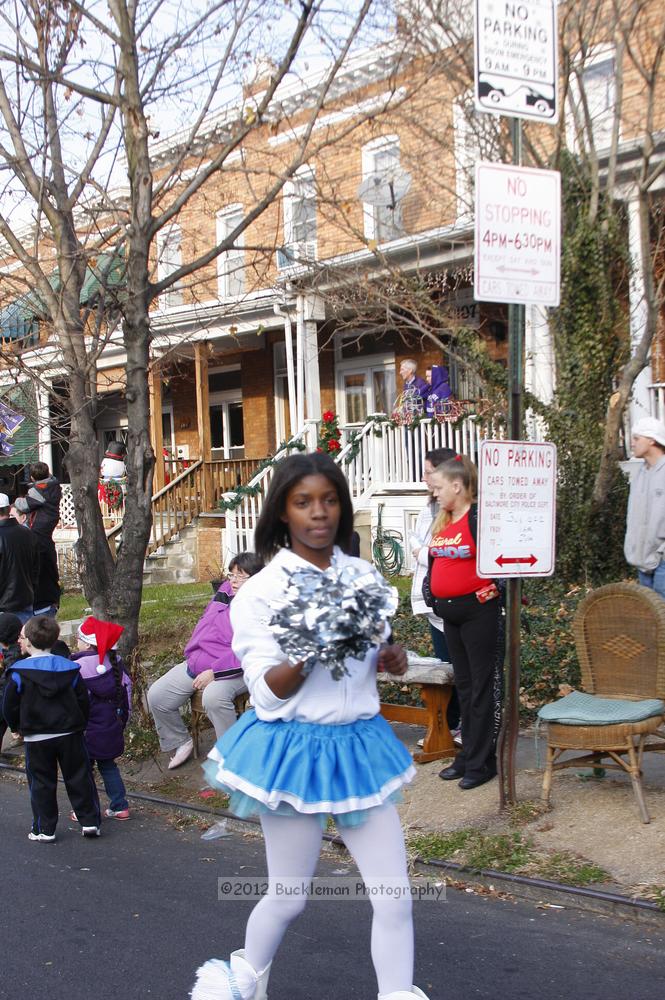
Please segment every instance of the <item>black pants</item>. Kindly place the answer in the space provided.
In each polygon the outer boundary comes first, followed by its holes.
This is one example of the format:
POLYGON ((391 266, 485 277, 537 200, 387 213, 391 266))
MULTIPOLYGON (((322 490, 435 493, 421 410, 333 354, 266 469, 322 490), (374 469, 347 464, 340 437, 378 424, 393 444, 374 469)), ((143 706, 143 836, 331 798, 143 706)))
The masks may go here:
POLYGON ((434 609, 436 614, 443 619, 445 635, 455 676, 455 683, 460 703, 462 746, 455 759, 454 765, 457 770, 471 778, 478 778, 496 769, 495 693, 495 677, 501 608, 498 598, 481 604, 474 594, 448 599, 437 598, 434 609))
POLYGON ((99 800, 85 743, 83 733, 75 733, 46 740, 25 742, 25 762, 33 815, 33 833, 55 834, 58 817, 57 790, 57 777, 59 765, 70 802, 81 826, 99 826, 101 818, 99 800))

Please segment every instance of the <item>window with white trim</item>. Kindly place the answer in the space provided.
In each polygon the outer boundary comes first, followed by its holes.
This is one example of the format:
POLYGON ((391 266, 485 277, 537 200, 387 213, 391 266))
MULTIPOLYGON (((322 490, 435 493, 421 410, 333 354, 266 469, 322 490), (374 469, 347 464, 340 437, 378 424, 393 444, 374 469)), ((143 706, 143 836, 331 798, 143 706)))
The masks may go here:
POLYGON ((570 107, 569 126, 569 138, 576 149, 590 144, 582 138, 589 132, 584 104, 585 99, 595 149, 606 149, 610 146, 616 111, 616 59, 614 46, 594 49, 585 59, 582 68, 576 67, 577 72, 572 76, 569 94, 570 107))
POLYGON ((372 177, 377 178, 377 190, 389 192, 384 204, 372 204, 363 201, 364 233, 366 238, 381 243, 389 242, 404 235, 401 200, 395 198, 392 186, 404 172, 401 168, 399 136, 390 135, 380 137, 366 144, 362 150, 362 162, 363 182, 372 177))
MULTIPOLYGON (((172 222, 157 234, 157 272, 158 282, 167 278, 182 266, 182 240, 180 226, 172 222)), ((159 296, 160 305, 164 310, 182 305, 182 283, 178 280, 159 296)))
POLYGON ((299 169, 293 178, 284 185, 283 201, 284 211, 284 245, 278 252, 277 258, 280 269, 301 265, 316 259, 317 251, 317 206, 316 187, 314 170, 307 165, 299 169))
MULTIPOLYGON (((244 251, 241 241, 243 237, 239 237, 232 248, 220 254, 217 259, 218 293, 220 298, 228 298, 242 295, 245 290, 244 251)), ((233 204, 219 211, 216 218, 217 234, 217 241, 220 245, 242 221, 244 217, 244 211, 241 204, 233 204)))

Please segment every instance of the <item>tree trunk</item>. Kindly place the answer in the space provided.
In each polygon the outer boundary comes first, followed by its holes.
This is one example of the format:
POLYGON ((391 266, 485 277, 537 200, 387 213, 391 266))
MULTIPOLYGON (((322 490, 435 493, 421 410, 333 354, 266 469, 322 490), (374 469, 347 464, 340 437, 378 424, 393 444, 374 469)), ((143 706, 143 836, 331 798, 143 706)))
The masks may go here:
POLYGON ((591 508, 593 513, 606 505, 614 473, 614 467, 619 457, 619 438, 624 412, 637 377, 648 363, 649 354, 657 326, 659 310, 659 299, 655 292, 651 256, 648 195, 642 191, 639 199, 642 269, 642 278, 645 306, 645 324, 643 333, 629 360, 622 370, 617 389, 611 396, 608 404, 601 460, 594 483, 591 508))

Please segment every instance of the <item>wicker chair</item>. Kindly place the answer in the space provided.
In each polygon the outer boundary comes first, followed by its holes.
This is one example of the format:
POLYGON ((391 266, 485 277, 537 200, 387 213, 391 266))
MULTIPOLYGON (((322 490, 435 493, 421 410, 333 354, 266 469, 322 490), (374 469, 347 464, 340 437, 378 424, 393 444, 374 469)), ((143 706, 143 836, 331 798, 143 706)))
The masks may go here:
MULTIPOLYGON (((649 716, 638 721, 623 721, 621 711, 629 715, 640 708, 635 703, 653 699, 665 699, 665 600, 650 589, 631 583, 620 583, 602 587, 590 593, 580 604, 573 623, 573 632, 581 668, 582 690, 596 697, 588 702, 591 708, 602 705, 600 698, 618 716, 609 724, 588 724, 582 719, 575 724, 547 721, 547 759, 542 792, 542 799, 549 803, 553 771, 569 767, 598 766, 602 760, 605 768, 626 771, 630 776, 643 823, 650 822, 642 785, 642 757, 644 751, 665 752, 664 732, 665 714, 652 704, 649 716), (564 751, 583 750, 589 753, 563 760, 559 759, 564 751)), ((565 717, 565 713, 557 708, 567 700, 563 699, 540 710, 553 716, 565 717)), ((598 717, 591 711, 588 721, 598 723, 598 717)))
MULTIPOLYGON (((201 733, 206 724, 210 724, 203 705, 201 690, 195 690, 191 697, 191 730, 194 749, 194 759, 198 759, 200 751, 200 739, 201 733)), ((246 692, 241 692, 234 700, 234 707, 238 718, 247 709, 249 702, 249 694, 246 692)))

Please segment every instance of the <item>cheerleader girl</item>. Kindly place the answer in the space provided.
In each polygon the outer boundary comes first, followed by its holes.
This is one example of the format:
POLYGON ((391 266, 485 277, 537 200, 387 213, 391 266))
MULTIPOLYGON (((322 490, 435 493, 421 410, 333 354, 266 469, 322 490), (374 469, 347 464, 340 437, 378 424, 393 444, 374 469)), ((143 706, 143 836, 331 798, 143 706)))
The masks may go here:
POLYGON ((433 525, 429 552, 430 562, 430 589, 434 599, 433 611, 442 619, 460 703, 462 746, 451 765, 440 772, 442 780, 458 780, 460 789, 469 790, 483 784, 496 776, 494 711, 495 707, 495 667, 499 643, 501 612, 498 588, 494 582, 479 578, 476 573, 477 495, 477 474, 475 466, 467 457, 458 455, 438 466, 430 478, 431 489, 441 510, 433 525))
POLYGON ((292 455, 277 466, 255 533, 255 549, 268 565, 246 583, 231 605, 234 653, 240 658, 253 707, 215 744, 205 768, 210 782, 232 793, 230 807, 239 816, 259 814, 266 846, 269 890, 249 916, 243 949, 231 953, 230 963, 212 959, 199 969, 191 1000, 265 1000, 270 964, 290 923, 303 910, 306 898, 277 893, 280 878, 306 885, 315 872, 327 817, 332 816, 366 884, 393 884, 399 891, 371 894, 373 912, 371 954, 378 981, 379 1000, 412 1000, 426 995, 413 986, 413 928, 403 833, 394 801, 399 788, 414 776, 410 755, 380 715, 376 679, 377 668, 401 676, 407 669, 406 655, 399 645, 377 645, 361 659, 346 658, 348 674, 337 680, 319 663, 304 677, 301 663, 285 658, 267 624, 274 610, 270 603, 284 596, 290 571, 312 567, 320 571, 352 565, 373 574, 370 564, 346 554, 353 528, 353 512, 346 479, 327 454, 292 455))

